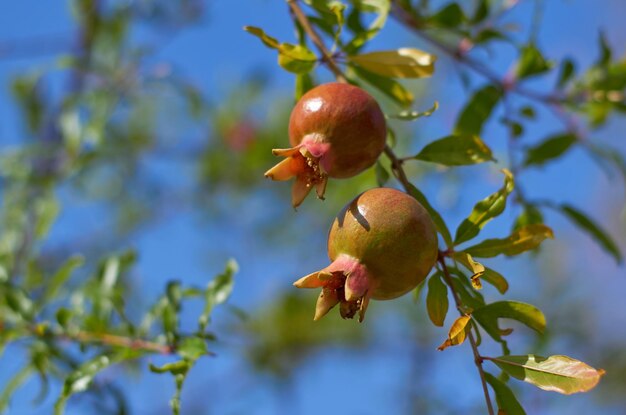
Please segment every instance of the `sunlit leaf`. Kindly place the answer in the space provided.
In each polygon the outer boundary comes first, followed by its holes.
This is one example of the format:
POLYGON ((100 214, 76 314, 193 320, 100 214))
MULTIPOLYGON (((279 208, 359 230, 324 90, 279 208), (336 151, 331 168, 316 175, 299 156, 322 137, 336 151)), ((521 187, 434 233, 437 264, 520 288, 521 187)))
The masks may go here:
POLYGON ((470 316, 465 315, 460 317, 455 320, 450 329, 448 334, 448 338, 437 348, 439 351, 443 351, 448 347, 462 344, 466 338, 466 334, 469 328, 467 325, 470 320, 470 316))
POLYGON ((568 395, 580 392, 586 392, 594 388, 598 383, 605 371, 596 369, 582 362, 563 355, 557 355, 546 358, 530 354, 517 356, 511 355, 485 359, 492 361, 508 374, 515 378, 532 384, 544 390, 553 391, 568 395))
POLYGON ((502 97, 502 92, 492 85, 488 85, 477 91, 461 112, 458 118, 454 130, 458 134, 480 135, 484 124, 490 117, 494 109, 502 97))
POLYGON ((566 133, 549 137, 537 145, 528 149, 524 163, 524 165, 541 165, 550 160, 557 158, 567 151, 577 140, 576 136, 570 133, 566 133))
POLYGON ((470 165, 494 160, 492 153, 488 146, 477 136, 473 135, 452 135, 437 140, 425 146, 415 157, 415 159, 437 163, 450 166, 470 165))
POLYGON ((529 204, 525 204, 522 212, 516 219, 513 228, 514 231, 529 225, 540 224, 544 223, 543 216, 540 210, 536 206, 529 204))
POLYGON ((513 232, 509 237, 501 239, 488 239, 478 244, 465 249, 466 252, 475 257, 485 258, 500 255, 506 255, 510 256, 517 255, 523 252, 536 248, 547 238, 554 239, 553 231, 548 227, 542 224, 530 225, 513 232))
POLYGON ((429 317, 433 324, 440 327, 443 326, 445 318, 447 314, 449 305, 448 300, 448 292, 447 287, 441 279, 440 273, 435 273, 428 281, 428 289, 426 301, 427 309, 429 317))
POLYGON ((357 55, 348 56, 347 58, 350 63, 355 64, 368 71, 385 77, 398 78, 413 78, 428 77, 432 75, 434 71, 435 56, 417 49, 411 48, 401 48, 396 50, 371 52, 357 55))
POLYGON ((60 289, 65 283, 74 271, 74 270, 83 265, 84 261, 84 258, 80 256, 73 256, 68 259, 56 272, 49 280, 46 286, 44 293, 40 302, 44 304, 56 297, 60 289))
POLYGON ((608 233, 581 211, 571 206, 571 205, 564 204, 560 206, 561 211, 574 223, 580 228, 585 231, 606 251, 613 256, 618 263, 622 263, 622 255, 617 245, 608 233))
POLYGON ((494 286, 501 294, 505 294, 507 291, 509 286, 508 282, 501 274, 490 268, 485 267, 485 271, 479 277, 484 281, 494 286))
POLYGON ((526 415, 526 413, 514 394, 506 384, 502 382, 494 376, 487 372, 484 372, 485 379, 491 386, 495 394, 496 402, 499 410, 498 415, 526 415))
POLYGON ((545 331, 546 322, 545 317, 539 309, 529 304, 513 301, 500 301, 488 304, 483 307, 474 310, 472 314, 474 318, 485 330, 493 339, 500 340, 502 336, 510 333, 511 329, 500 329, 498 323, 498 319, 502 318, 513 319, 523 324, 541 334, 545 331))
POLYGON ((307 73, 313 69, 317 62, 317 56, 304 45, 296 45, 288 43, 281 43, 276 39, 266 34, 263 29, 251 26, 244 26, 244 30, 259 38, 265 45, 279 52, 278 59, 279 65, 288 71, 293 73, 300 74, 307 73))
POLYGON ((432 107, 427 110, 422 112, 410 110, 403 111, 397 114, 389 115, 387 116, 390 118, 398 119, 406 121, 411 121, 423 117, 428 117, 434 113, 438 109, 439 105, 437 101, 435 101, 432 107))
POLYGON ((486 270, 484 266, 478 262, 474 261, 472 257, 468 254, 464 252, 455 252, 453 257, 464 265, 467 269, 471 271, 472 273, 470 280, 474 289, 482 289, 482 285, 480 279, 486 270))
POLYGON ((504 169, 502 171, 506 177, 502 188, 476 204, 473 209, 468 218, 463 221, 457 229, 455 237, 454 244, 457 245, 473 238, 478 235, 483 226, 491 220, 501 214, 504 210, 506 206, 506 201, 509 194, 513 191, 514 185, 514 180, 512 175, 508 170, 504 169))
POLYGON ((368 84, 382 92, 401 106, 406 107, 410 106, 413 102, 414 98, 413 94, 410 92, 403 86, 395 80, 372 73, 356 66, 351 66, 350 69, 360 78, 367 82, 368 84))

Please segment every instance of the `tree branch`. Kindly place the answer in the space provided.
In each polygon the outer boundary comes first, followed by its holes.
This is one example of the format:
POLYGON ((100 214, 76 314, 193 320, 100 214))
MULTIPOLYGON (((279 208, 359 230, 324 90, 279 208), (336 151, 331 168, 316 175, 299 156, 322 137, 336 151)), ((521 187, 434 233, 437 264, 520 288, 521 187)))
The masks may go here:
MULTIPOLYGON (((494 415, 494 411, 485 377, 485 375, 482 364, 483 362, 483 358, 479 352, 477 343, 471 328, 467 332, 467 336, 470 342, 474 357, 474 361, 479 373, 489 415, 494 415)), ((453 282, 445 261, 445 256, 440 252, 438 257, 438 261, 442 269, 444 278, 452 293, 457 309, 461 315, 466 315, 462 308, 463 303, 459 295, 454 288, 453 282)))
POLYGON ((311 25, 307 17, 296 0, 287 0, 288 4, 294 16, 322 55, 322 61, 331 71, 339 82, 348 83, 347 78, 336 63, 331 54, 320 37, 311 25))

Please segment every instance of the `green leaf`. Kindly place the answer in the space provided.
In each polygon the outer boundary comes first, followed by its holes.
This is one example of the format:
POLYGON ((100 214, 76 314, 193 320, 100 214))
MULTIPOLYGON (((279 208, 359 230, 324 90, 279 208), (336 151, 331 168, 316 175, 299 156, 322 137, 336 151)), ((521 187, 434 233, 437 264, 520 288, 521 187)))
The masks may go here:
POLYGON ((295 100, 297 101, 307 92, 315 86, 312 78, 309 73, 304 73, 302 74, 297 74, 295 78, 295 100))
POLYGON ((539 209, 535 206, 530 204, 526 204, 521 214, 517 217, 513 227, 513 232, 529 225, 541 224, 544 223, 543 215, 539 209))
POLYGON ((288 43, 281 43, 276 39, 266 34, 263 29, 251 26, 244 26, 244 30, 259 38, 264 44, 270 48, 275 49, 279 52, 278 59, 279 65, 288 71, 293 73, 300 74, 307 73, 313 69, 317 62, 317 56, 305 46, 301 45, 296 45, 288 43))
POLYGON ((455 28, 457 27, 467 20, 465 15, 459 4, 453 2, 447 5, 440 10, 435 14, 428 19, 428 23, 436 26, 448 28, 455 28))
POLYGON ((377 183, 379 187, 383 187, 390 177, 389 173, 379 160, 377 161, 375 165, 375 170, 377 183))
POLYGON ((448 347, 462 344, 466 338, 466 334, 469 328, 467 326, 470 320, 470 316, 465 315, 456 319, 449 330, 448 337, 437 349, 441 351, 445 350, 448 347))
POLYGON ((50 194, 36 200, 35 205, 35 217, 36 215, 35 233, 36 237, 40 239, 46 236, 57 217, 61 209, 60 203, 54 194, 50 192, 50 194))
POLYGON ((520 59, 517 68, 517 76, 520 80, 526 78, 544 73, 552 69, 553 63, 545 59, 542 54, 535 45, 531 43, 523 47, 520 59))
POLYGON ((528 119, 534 119, 536 118, 536 114, 535 109, 531 106, 525 106, 520 109, 519 114, 528 119))
POLYGON ((410 121, 423 117, 428 117, 434 113, 438 109, 439 105, 437 101, 435 101, 432 107, 427 110, 422 112, 410 110, 403 111, 397 114, 392 115, 388 115, 388 118, 401 119, 399 120, 410 121))
POLYGON ((198 337, 187 337, 180 342, 177 347, 177 351, 180 356, 188 360, 194 361, 203 356, 209 353, 206 342, 205 340, 198 337))
POLYGON ((386 77, 380 76, 356 66, 350 66, 350 68, 357 76, 365 81, 373 87, 377 89, 400 105, 400 106, 407 107, 413 103, 414 98, 413 94, 406 89, 406 88, 396 81, 386 77))
POLYGON ((151 372, 160 374, 165 373, 170 373, 174 375, 182 374, 186 374, 189 370, 191 366, 190 361, 186 360, 181 360, 174 362, 165 364, 159 367, 149 363, 149 369, 151 372))
POLYGON ((494 339, 500 341, 502 336, 510 334, 513 329, 500 329, 498 325, 498 319, 501 318, 513 319, 523 324, 541 334, 545 331, 546 322, 545 317, 539 309, 529 304, 513 301, 498 301, 474 310, 472 314, 474 318, 485 330, 494 339))
POLYGON ((570 59, 567 58, 562 60, 560 67, 557 83, 557 88, 563 88, 572 77, 576 71, 575 63, 570 59))
POLYGON ((505 294, 509 287, 508 281, 499 273, 492 269, 485 266, 485 270, 480 277, 484 281, 492 285, 498 290, 500 294, 505 294))
POLYGON ((491 85, 488 85, 477 91, 461 112, 454 128, 455 133, 460 134, 467 134, 480 136, 484 123, 488 120, 497 104, 502 96, 502 91, 491 85))
POLYGON ((263 29, 257 27, 249 26, 243 26, 245 31, 252 34, 257 37, 268 47, 274 49, 278 49, 280 46, 280 42, 276 39, 266 34, 263 29))
POLYGON ((526 415, 526 413, 514 394, 507 385, 488 372, 484 372, 485 379, 491 386, 495 394, 496 402, 499 410, 498 414, 509 415, 526 415))
POLYGON ((582 362, 563 355, 557 355, 546 358, 530 354, 517 356, 511 355, 485 359, 493 362, 509 375, 515 378, 532 384, 544 390, 553 391, 567 395, 580 392, 586 392, 594 388, 598 383, 605 371, 596 369, 582 362))
POLYGON ((413 78, 430 77, 434 71, 435 56, 417 49, 411 48, 402 48, 394 50, 371 52, 357 55, 347 56, 347 60, 352 64, 355 64, 364 69, 372 73, 386 77, 395 78, 413 78))
POLYGON ((470 165, 494 160, 490 149, 478 136, 472 135, 452 135, 437 140, 425 146, 414 158, 418 160, 433 162, 449 166, 470 165))
POLYGON ((0 412, 4 413, 10 402, 10 400, 14 393, 16 391, 30 378, 34 371, 34 368, 29 364, 28 364, 14 374, 6 383, 0 395, 0 412))
POLYGON ((505 176, 504 184, 502 188, 476 204, 473 209, 468 218, 463 221, 457 229, 454 244, 456 245, 469 240, 477 236, 485 224, 502 213, 506 206, 506 202, 508 195, 514 190, 514 180, 512 175, 508 170, 504 169, 502 171, 505 176))
POLYGON ((75 269, 76 269, 84 264, 84 258, 81 256, 73 256, 66 261, 49 280, 41 300, 41 305, 45 304, 56 297, 60 289, 67 281, 75 269))
POLYGON ((67 401, 74 393, 86 391, 96 374, 113 364, 117 362, 109 356, 100 355, 84 363, 67 377, 63 386, 61 395, 57 400, 54 407, 55 415, 60 415, 64 413, 64 409, 67 401))
POLYGON ((388 0, 356 0, 352 2, 353 6, 353 13, 349 18, 348 24, 352 27, 357 29, 355 37, 343 47, 345 53, 352 54, 359 50, 364 44, 378 34, 385 24, 391 8, 391 2, 388 0), (377 17, 374 19, 367 29, 363 30, 360 24, 355 22, 358 18, 359 12, 369 12, 376 13, 377 17))
POLYGON ((600 55, 597 63, 595 64, 599 67, 607 67, 611 61, 612 53, 611 49, 608 43, 605 35, 603 31, 600 31, 598 41, 599 41, 600 55))
POLYGON ((315 66, 317 62, 317 56, 305 46, 297 45, 286 43, 282 43, 279 48, 278 62, 281 67, 290 72, 297 74, 309 73, 315 66))
POLYGON ((468 248, 464 251, 475 257, 485 258, 492 257, 503 254, 503 255, 514 256, 526 251, 531 250, 537 247, 547 238, 553 239, 553 231, 548 227, 542 224, 529 225, 514 232, 507 238, 499 239, 488 239, 478 244, 468 248))
POLYGON ((617 263, 621 263, 623 258, 621 253, 617 245, 607 232, 600 227, 586 215, 579 210, 567 204, 564 204, 560 206, 561 211, 574 223, 583 230, 587 232, 603 249, 613 256, 617 263))
POLYGON ((569 133, 565 133, 549 137, 539 144, 527 150, 526 158, 524 162, 524 166, 535 165, 541 165, 548 161, 556 158, 560 156, 564 153, 577 141, 577 137, 573 134, 569 133))
POLYGON ((434 223, 437 230, 442 236, 446 244, 446 246, 451 247, 452 245, 452 240, 450 232, 447 227, 444 220, 441 216, 432 206, 428 201, 424 194, 418 189, 414 185, 410 184, 409 190, 409 194, 415 198, 429 213, 434 223))
POLYGON ((199 319, 199 325, 200 331, 204 331, 209 321, 211 313, 214 307, 225 302, 231 294, 234 283, 234 276, 238 271, 238 265, 235 260, 231 259, 227 263, 225 271, 213 279, 207 286, 205 294, 205 304, 204 309, 199 319))
POLYGON ((462 263, 466 268, 472 272, 470 280, 473 288, 477 290, 482 289, 482 285, 480 279, 485 272, 485 267, 481 263, 474 261, 472 257, 468 254, 464 252, 456 252, 452 255, 454 259, 462 263))
POLYGON ((428 280, 428 289, 426 301, 427 309, 429 317, 433 324, 442 328, 449 308, 447 286, 442 282, 440 273, 436 273, 428 280))

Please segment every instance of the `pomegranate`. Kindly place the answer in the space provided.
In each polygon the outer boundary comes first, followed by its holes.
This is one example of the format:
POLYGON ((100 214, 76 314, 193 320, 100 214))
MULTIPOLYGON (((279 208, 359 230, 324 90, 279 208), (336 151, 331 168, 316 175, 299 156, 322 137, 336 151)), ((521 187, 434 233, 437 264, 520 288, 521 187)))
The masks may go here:
POLYGON ((319 199, 323 199, 328 177, 337 178, 348 178, 356 175, 374 164, 384 148, 386 139, 386 124, 384 115, 376 101, 365 91, 355 86, 342 83, 327 83, 312 89, 302 96, 292 111, 289 124, 289 136, 292 147, 288 149, 274 149, 272 154, 286 158, 264 174, 273 180, 286 180, 296 177, 292 190, 292 206, 298 207, 314 186, 319 199))
POLYGON ((438 253, 438 243, 434 223, 425 209, 413 198, 405 193, 389 188, 375 188, 362 193, 344 207, 334 221, 328 235, 328 253, 331 263, 328 267, 299 279, 293 284, 299 288, 322 288, 316 307, 314 320, 320 319, 335 305, 340 304, 340 313, 343 318, 353 318, 358 311, 360 323, 363 319, 370 299, 385 300, 396 298, 412 290, 425 278, 436 262, 438 253))

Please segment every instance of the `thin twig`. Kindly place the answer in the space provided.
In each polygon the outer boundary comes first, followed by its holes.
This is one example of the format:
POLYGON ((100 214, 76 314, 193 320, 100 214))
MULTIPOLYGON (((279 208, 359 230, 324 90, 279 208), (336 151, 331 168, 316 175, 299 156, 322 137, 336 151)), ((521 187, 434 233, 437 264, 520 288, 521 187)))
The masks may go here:
POLYGON ((166 355, 170 355, 176 353, 176 349, 172 346, 166 345, 143 339, 133 338, 107 333, 97 333, 85 331, 79 331, 74 333, 49 331, 38 326, 30 327, 31 333, 39 337, 45 338, 47 337, 55 339, 64 340, 81 343, 92 343, 115 347, 119 347, 156 353, 166 355))
POLYGON ((541 102, 546 105, 561 104, 566 101, 564 97, 553 93, 549 94, 545 94, 525 88, 514 80, 507 77, 502 77, 479 62, 466 55, 463 48, 454 48, 440 41, 424 31, 423 24, 401 6, 396 0, 392 0, 392 10, 391 14, 395 19, 413 32, 419 37, 436 47, 454 59, 486 78, 492 83, 504 91, 510 91, 530 99, 541 102))
MULTIPOLYGON (((483 358, 479 352, 477 343, 473 333, 470 328, 467 333, 467 336, 470 342, 474 357, 474 361, 479 373, 487 407, 489 415, 494 415, 494 411, 485 377, 485 375, 482 364, 483 362, 483 358)), ((462 316, 466 314, 462 309, 463 304, 461 298, 454 288, 453 282, 445 261, 445 256, 440 253, 438 261, 442 269, 444 278, 453 295, 457 309, 462 316)))
POLYGON ((289 7, 304 30, 318 49, 322 56, 322 61, 333 73, 338 82, 348 83, 347 78, 343 73, 334 60, 331 54, 320 37, 311 25, 307 17, 296 0, 288 0, 289 7))

